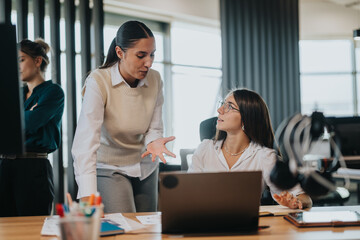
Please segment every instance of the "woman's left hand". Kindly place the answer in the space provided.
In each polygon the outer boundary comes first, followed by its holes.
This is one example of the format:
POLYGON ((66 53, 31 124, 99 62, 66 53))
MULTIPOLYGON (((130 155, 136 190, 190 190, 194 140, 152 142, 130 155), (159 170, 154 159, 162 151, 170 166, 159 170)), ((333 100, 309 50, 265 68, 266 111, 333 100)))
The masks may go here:
POLYGON ((163 153, 175 158, 177 156, 176 155, 168 150, 165 145, 167 143, 174 140, 176 138, 173 136, 170 137, 162 138, 156 140, 152 142, 147 145, 147 150, 140 156, 143 158, 148 155, 151 154, 152 156, 152 161, 154 162, 157 156, 158 157, 159 157, 163 163, 166 163, 166 161, 163 155, 163 153))
POLYGON ((275 194, 273 195, 276 201, 281 205, 288 207, 292 209, 303 209, 303 205, 301 201, 296 197, 292 194, 286 191, 285 191, 280 194, 275 194))

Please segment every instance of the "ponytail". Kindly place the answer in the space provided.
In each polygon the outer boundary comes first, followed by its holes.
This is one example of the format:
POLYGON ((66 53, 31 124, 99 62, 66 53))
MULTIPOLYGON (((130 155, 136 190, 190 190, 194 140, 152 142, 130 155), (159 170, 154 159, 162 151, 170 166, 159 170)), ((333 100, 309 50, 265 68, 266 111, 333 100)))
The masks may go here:
POLYGON ((119 60, 119 59, 116 53, 115 49, 117 45, 116 44, 116 38, 114 38, 109 47, 105 63, 101 66, 98 68, 103 69, 108 68, 112 66, 118 62, 119 60))

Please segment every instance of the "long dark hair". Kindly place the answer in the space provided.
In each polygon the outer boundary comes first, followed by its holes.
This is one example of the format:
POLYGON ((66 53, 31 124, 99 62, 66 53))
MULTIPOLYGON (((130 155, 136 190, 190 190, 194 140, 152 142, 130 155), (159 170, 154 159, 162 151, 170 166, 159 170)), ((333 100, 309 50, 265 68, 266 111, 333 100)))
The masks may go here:
MULTIPOLYGON (((241 117, 244 127, 244 131, 251 141, 253 141, 261 145, 269 148, 273 148, 274 138, 274 133, 272 128, 270 116, 267 105, 260 95, 253 91, 246 89, 236 89, 232 91, 227 95, 233 95, 236 102, 238 106, 240 111, 241 117)), ((227 133, 221 130, 217 130, 215 140, 219 140, 226 139, 227 133)))
POLYGON ((102 69, 107 68, 112 66, 119 61, 118 57, 115 50, 115 47, 118 46, 125 52, 130 48, 134 46, 138 40, 145 38, 155 37, 152 32, 144 23, 137 21, 128 21, 121 25, 117 32, 116 36, 113 40, 109 48, 105 63, 99 68, 102 69))
POLYGON ((42 62, 40 66, 40 68, 41 72, 45 72, 47 67, 49 63, 49 59, 47 55, 50 49, 50 47, 43 39, 39 38, 34 41, 33 41, 26 39, 22 40, 19 44, 20 51, 21 51, 33 58, 41 57, 43 61, 42 62))

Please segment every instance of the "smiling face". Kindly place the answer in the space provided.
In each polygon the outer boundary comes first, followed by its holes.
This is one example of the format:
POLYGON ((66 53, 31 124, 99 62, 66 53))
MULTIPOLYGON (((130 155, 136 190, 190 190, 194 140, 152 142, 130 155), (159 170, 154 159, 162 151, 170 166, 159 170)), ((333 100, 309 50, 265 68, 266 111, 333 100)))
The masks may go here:
POLYGON ((230 132, 235 134, 241 131, 242 123, 241 116, 240 112, 235 109, 239 109, 239 107, 237 104, 233 95, 229 95, 225 100, 223 105, 218 108, 217 112, 219 113, 217 123, 217 129, 228 133, 230 132), (227 111, 227 104, 231 105, 230 106, 228 113, 227 111))
POLYGON ((116 52, 119 58, 121 59, 120 64, 120 72, 123 78, 127 81, 132 82, 136 80, 136 79, 140 80, 146 77, 148 72, 151 67, 154 60, 154 54, 156 49, 155 40, 152 36, 148 38, 143 38, 137 41, 133 47, 129 48, 124 52, 120 47, 116 46, 116 52))
POLYGON ((40 73, 41 57, 33 58, 27 54, 21 51, 19 51, 19 68, 21 80, 25 82, 29 82, 36 78, 40 73))

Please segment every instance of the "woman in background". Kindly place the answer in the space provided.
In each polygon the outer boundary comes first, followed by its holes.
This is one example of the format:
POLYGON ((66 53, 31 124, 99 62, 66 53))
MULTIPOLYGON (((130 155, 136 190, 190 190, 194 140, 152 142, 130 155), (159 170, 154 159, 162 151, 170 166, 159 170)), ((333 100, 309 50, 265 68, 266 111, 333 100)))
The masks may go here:
POLYGON ((307 208, 312 206, 311 198, 303 192, 299 185, 296 186, 288 192, 281 192, 270 180, 270 174, 275 164, 277 156, 273 148, 274 138, 269 112, 265 102, 257 93, 246 89, 236 89, 228 94, 225 100, 218 109, 217 132, 214 140, 204 140, 198 147, 193 156, 192 164, 188 172, 231 171, 252 171, 261 170, 264 183, 269 187, 273 197, 279 204, 292 208, 307 208))
POLYGON ((81 200, 88 201, 90 195, 99 191, 103 199, 105 212, 134 212, 157 211, 158 157, 165 163, 163 153, 175 157, 165 146, 167 142, 172 141, 174 137, 163 138, 162 108, 163 102, 162 83, 159 72, 151 69, 156 49, 154 35, 144 23, 136 21, 127 21, 119 28, 116 36, 110 46, 105 64, 88 75, 83 91, 83 104, 72 148, 76 181, 79 187, 78 196, 81 200))
MULTIPOLYGON (((34 41, 28 40, 22 40, 19 44, 19 68, 21 80, 26 84, 24 88, 24 97, 25 141, 26 153, 19 155, 0 155, 0 216, 21 216, 50 215, 54 196, 54 190, 52 166, 47 158, 48 154, 54 151, 59 147, 60 141, 60 130, 61 122, 64 106, 64 93, 60 86, 44 79, 44 75, 49 62, 47 54, 50 48, 41 38, 34 41)), ((10 79, 14 82, 18 79, 10 79)))

